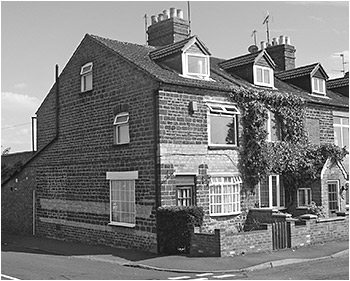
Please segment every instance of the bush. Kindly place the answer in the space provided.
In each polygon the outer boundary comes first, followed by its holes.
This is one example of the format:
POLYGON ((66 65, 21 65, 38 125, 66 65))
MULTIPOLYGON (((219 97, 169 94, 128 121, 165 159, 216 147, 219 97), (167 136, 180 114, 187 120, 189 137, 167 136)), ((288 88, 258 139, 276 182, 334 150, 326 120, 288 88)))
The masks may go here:
POLYGON ((201 226, 203 222, 204 211, 202 207, 192 206, 184 207, 186 206, 164 206, 157 209, 156 217, 157 221, 157 228, 158 242, 160 246, 160 253, 170 254, 189 253, 190 245, 190 240, 191 232, 195 226, 201 226))

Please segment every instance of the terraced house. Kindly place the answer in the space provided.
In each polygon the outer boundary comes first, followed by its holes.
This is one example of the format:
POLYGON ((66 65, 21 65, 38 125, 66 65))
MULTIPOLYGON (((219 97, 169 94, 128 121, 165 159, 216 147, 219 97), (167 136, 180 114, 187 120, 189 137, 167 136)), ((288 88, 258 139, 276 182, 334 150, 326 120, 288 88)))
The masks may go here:
MULTIPOLYGON (((340 211, 345 211, 349 200, 341 193, 346 190, 348 175, 344 162, 328 160, 314 184, 297 189, 293 196, 287 194, 282 175, 270 174, 258 183, 253 191, 247 192, 239 161, 242 142, 244 110, 234 98, 241 91, 284 95, 298 97, 305 102, 305 124, 311 142, 316 144, 333 143, 348 148, 349 120, 348 96, 339 93, 327 83, 328 75, 319 63, 296 68, 295 48, 286 36, 279 37, 268 46, 264 45, 245 55, 224 60, 214 57, 200 37, 189 34, 189 22, 183 18, 182 11, 171 9, 159 17, 152 17, 152 23, 148 28, 148 45, 138 45, 86 34, 61 73, 57 70, 56 82, 37 111, 37 153, 27 164, 25 169, 36 169, 34 229, 36 234, 56 238, 157 251, 157 228, 155 212, 160 205, 196 205, 204 208, 205 215, 202 230, 210 233, 217 229, 225 229, 239 234, 250 210, 267 217, 279 211, 286 211, 291 205, 290 198, 294 198, 294 212, 298 215, 305 213, 312 200, 325 207, 326 217, 331 217, 340 211)), ((268 110, 266 121, 266 142, 277 143, 283 139, 274 111, 268 110)), ((15 184, 14 177, 3 185, 3 190, 15 184)), ((22 180, 21 173, 16 178, 22 180)), ((348 82, 341 86, 348 87, 348 82)))

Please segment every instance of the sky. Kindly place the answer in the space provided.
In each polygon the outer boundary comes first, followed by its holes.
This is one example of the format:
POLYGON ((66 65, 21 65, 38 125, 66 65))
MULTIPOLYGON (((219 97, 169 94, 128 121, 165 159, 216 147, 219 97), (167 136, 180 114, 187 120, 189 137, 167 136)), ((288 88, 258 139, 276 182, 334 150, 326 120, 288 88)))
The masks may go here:
MULTIPOLYGON (((184 19, 188 19, 188 1, 74 1, 39 1, 35 2, 23 1, 1 1, 1 151, 10 146, 12 153, 32 150, 31 119, 54 83, 55 75, 55 65, 58 64, 61 72, 86 33, 137 44, 146 44, 145 33, 145 13, 148 17, 148 25, 150 25, 150 17, 172 7, 184 10, 184 19)), ((339 54, 344 54, 346 63, 349 56, 349 1, 343 1, 190 1, 190 14, 192 35, 197 35, 208 48, 213 56, 228 59, 248 53, 247 48, 254 43, 252 31, 257 30, 257 42, 266 41, 266 25, 262 24, 267 12, 270 16, 269 26, 270 32, 270 40, 281 35, 289 36, 292 44, 296 49, 296 67, 317 62, 321 63, 330 78, 342 77, 342 61, 339 54)), ((347 63, 344 69, 348 70, 347 63)))

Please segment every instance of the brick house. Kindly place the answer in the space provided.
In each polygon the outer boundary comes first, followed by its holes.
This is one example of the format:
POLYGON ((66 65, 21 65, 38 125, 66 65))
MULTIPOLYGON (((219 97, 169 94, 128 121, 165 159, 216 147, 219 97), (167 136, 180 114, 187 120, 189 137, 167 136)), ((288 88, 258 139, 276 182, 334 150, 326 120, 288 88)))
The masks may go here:
MULTIPOLYGON (((327 75, 319 63, 295 69, 295 49, 285 37, 281 37, 281 41, 263 49, 240 57, 226 60, 212 57, 206 45, 198 37, 189 35, 189 22, 182 18, 182 12, 172 9, 169 17, 165 19, 152 17, 152 23, 148 29, 148 47, 86 34, 61 73, 56 68, 56 81, 37 112, 37 152, 26 167, 36 168, 35 233, 43 236, 117 246, 130 247, 157 252, 157 243, 155 210, 161 205, 197 205, 205 208, 204 228, 208 231, 225 228, 235 232, 240 232, 250 210, 285 209, 286 203, 282 181, 278 175, 271 175, 260 184, 256 193, 246 193, 242 191, 242 179, 238 166, 240 133, 243 129, 240 123, 240 108, 228 98, 240 88, 265 90, 290 93, 301 96, 308 102, 306 126, 310 129, 310 139, 316 143, 333 143, 335 132, 339 146, 345 143, 348 130, 348 98, 326 89, 325 82, 327 75)), ((334 194, 346 183, 341 165, 338 172, 323 172, 328 177, 321 189, 325 198, 328 179, 336 182, 334 194)), ((267 120, 269 141, 278 141, 273 126, 273 115, 267 120)), ((310 200, 310 190, 306 188, 298 196, 305 206, 310 200)), ((340 167, 328 164, 330 170, 340 167)), ((341 204, 333 204, 339 212, 341 204)), ((12 178, 3 188, 13 183, 12 178)))

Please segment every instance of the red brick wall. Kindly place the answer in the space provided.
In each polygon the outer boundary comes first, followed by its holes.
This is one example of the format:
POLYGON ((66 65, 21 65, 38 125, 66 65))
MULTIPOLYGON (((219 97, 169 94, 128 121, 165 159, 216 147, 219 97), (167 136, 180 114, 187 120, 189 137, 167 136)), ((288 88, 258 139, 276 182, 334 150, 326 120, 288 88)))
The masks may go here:
POLYGON ((313 130, 308 132, 312 134, 313 134, 310 139, 316 141, 314 140, 319 140, 320 144, 327 143, 334 143, 334 133, 333 122, 332 109, 329 107, 324 106, 320 105, 309 104, 307 107, 306 114, 306 118, 319 120, 319 128, 320 128, 319 132, 313 130))
POLYGON ((291 247, 299 247, 306 246, 312 244, 322 243, 331 241, 342 240, 349 240, 349 217, 348 215, 345 217, 338 217, 334 218, 317 220, 313 219, 308 221, 306 221, 302 224, 295 224, 293 221, 291 224, 291 232, 292 242, 291 247))
POLYGON ((1 188, 1 230, 5 232, 28 234, 33 234, 33 191, 36 187, 36 167, 32 164, 26 166, 26 169, 17 174, 5 184, 1 188))
MULTIPOLYGON (((153 103, 155 84, 151 79, 131 64, 123 60, 113 52, 103 47, 91 38, 86 36, 60 75, 59 108, 59 135, 55 142, 41 153, 38 165, 38 227, 38 233, 49 236, 86 241, 105 241, 109 244, 113 241, 122 241, 119 246, 131 246, 154 251, 156 242, 154 213, 155 205, 154 141, 153 103), (122 227, 109 226, 109 183, 106 179, 106 171, 139 171, 139 178, 136 182, 136 228, 126 229, 122 227), (113 130, 114 110, 121 105, 129 107, 130 144, 122 145, 113 145, 113 130), (80 67, 88 62, 93 62, 93 91, 80 94, 80 67)), ((53 130, 55 122, 53 112, 55 112, 52 90, 38 111, 38 149, 54 137, 53 130)))
POLYGON ((227 149, 208 147, 207 119, 207 108, 206 103, 209 99, 212 101, 227 101, 225 93, 212 91, 189 89, 178 90, 174 89, 160 91, 159 96, 159 116, 161 177, 160 175, 161 189, 161 205, 176 205, 175 182, 174 174, 189 174, 197 176, 196 185, 197 205, 203 207, 205 213, 203 227, 202 228, 212 232, 215 228, 230 228, 238 232, 242 226, 246 218, 248 211, 255 203, 256 197, 248 192, 246 194, 242 188, 241 197, 241 213, 236 215, 224 216, 217 217, 209 215, 209 190, 208 181, 205 181, 200 174, 200 166, 207 165, 207 174, 212 175, 215 173, 238 173, 238 148, 232 148, 227 149), (192 114, 189 110, 189 103, 192 101, 197 102, 198 110, 192 114))

